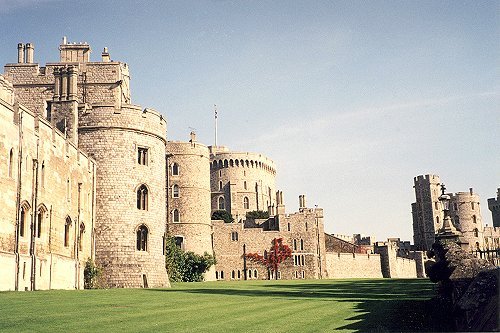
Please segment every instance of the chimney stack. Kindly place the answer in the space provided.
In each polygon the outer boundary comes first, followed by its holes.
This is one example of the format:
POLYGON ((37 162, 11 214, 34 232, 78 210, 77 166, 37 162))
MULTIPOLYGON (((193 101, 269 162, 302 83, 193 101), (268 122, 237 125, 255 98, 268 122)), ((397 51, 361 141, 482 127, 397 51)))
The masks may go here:
POLYGON ((27 43, 25 47, 26 57, 26 63, 33 63, 34 59, 34 47, 32 43, 27 43))
POLYGON ((18 63, 24 63, 24 44, 22 43, 18 43, 18 63))

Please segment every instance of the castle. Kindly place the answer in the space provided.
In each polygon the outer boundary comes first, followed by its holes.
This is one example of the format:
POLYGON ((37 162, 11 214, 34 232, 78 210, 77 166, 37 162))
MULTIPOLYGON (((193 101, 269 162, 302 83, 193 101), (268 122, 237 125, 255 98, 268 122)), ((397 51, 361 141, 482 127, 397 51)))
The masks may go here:
MULTIPOLYGON (((164 261, 166 237, 174 237, 178 246, 187 251, 214 254, 218 263, 205 274, 205 280, 267 279, 270 274, 264 267, 244 259, 247 253, 264 253, 276 237, 292 248, 292 257, 282 264, 276 277, 283 279, 366 277, 423 277, 423 251, 409 252, 409 245, 396 239, 376 244, 370 238, 329 235, 324 232, 323 209, 307 207, 305 196, 300 195, 298 212, 286 213, 282 192, 276 188, 276 167, 273 161, 262 154, 232 151, 224 146, 207 146, 197 141, 195 133, 186 141, 168 141, 166 134, 166 119, 157 111, 132 104, 129 86, 130 74, 127 64, 112 60, 106 47, 99 61, 90 61, 91 47, 85 43, 69 43, 65 37, 60 47, 60 61, 42 66, 34 62, 34 47, 31 43, 18 45, 17 63, 7 64, 0 78, 0 211, 0 290, 73 289, 83 288, 83 266, 89 257, 102 267, 106 287, 167 287, 169 283, 164 261), (233 224, 211 219, 212 213, 219 210, 229 211, 234 220, 233 224), (261 219, 247 218, 250 211, 267 211, 269 218, 261 219)), ((414 229, 420 249, 425 249, 434 237, 439 216, 417 197, 416 207, 427 215, 414 229)), ((425 200, 432 202, 432 185, 440 180, 421 178, 431 192, 425 200)), ((470 222, 464 217, 459 217, 463 225, 470 222)), ((486 234, 485 229, 478 227, 478 233, 486 234)), ((475 230, 467 234, 475 240, 475 230)), ((480 224, 479 212, 474 223, 480 224)))

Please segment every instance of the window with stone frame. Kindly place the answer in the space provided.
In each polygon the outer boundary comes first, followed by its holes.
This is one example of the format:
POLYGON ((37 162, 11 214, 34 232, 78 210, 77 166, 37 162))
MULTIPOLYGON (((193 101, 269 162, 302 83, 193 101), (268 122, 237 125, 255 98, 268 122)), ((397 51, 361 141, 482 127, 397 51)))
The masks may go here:
POLYGON ((71 219, 72 218, 68 217, 66 219, 64 231, 64 247, 69 247, 70 237, 70 227, 72 223, 71 219))
POLYGON ((148 190, 146 186, 146 185, 143 184, 138 188, 137 193, 137 208, 140 210, 148 210, 148 190))
POLYGON ((172 197, 174 198, 178 198, 180 197, 180 193, 179 186, 176 184, 174 184, 172 188, 172 197))
POLYGON ((175 243, 178 248, 182 250, 184 250, 184 238, 181 236, 176 236, 175 239, 175 243))
POLYGON ((21 237, 25 237, 28 214, 29 207, 26 205, 22 205, 20 213, 19 224, 19 236, 21 237))
POLYGON ((222 196, 218 198, 218 209, 221 210, 225 210, 225 204, 224 197, 222 196))
POLYGON ((13 172, 14 166, 13 164, 14 160, 14 156, 13 149, 14 148, 10 149, 8 167, 8 177, 11 178, 13 177, 13 172))
POLYGON ((148 165, 148 155, 149 149, 144 147, 138 147, 137 151, 138 153, 137 158, 138 164, 143 165, 148 165))
POLYGON ((178 176, 179 174, 179 165, 177 163, 173 163, 171 169, 172 175, 174 176, 178 176))
POLYGON ((83 241, 85 229, 85 224, 82 222, 80 225, 78 239, 78 245, 79 251, 83 251, 83 241))
POLYGON ((249 209, 249 201, 248 197, 244 197, 243 203, 244 209, 249 209))
POLYGON ((148 229, 144 224, 138 227, 136 234, 137 235, 136 242, 136 249, 139 251, 147 251, 148 233, 148 229))
POLYGON ((172 212, 172 218, 173 222, 180 222, 180 214, 178 209, 174 209, 172 212))

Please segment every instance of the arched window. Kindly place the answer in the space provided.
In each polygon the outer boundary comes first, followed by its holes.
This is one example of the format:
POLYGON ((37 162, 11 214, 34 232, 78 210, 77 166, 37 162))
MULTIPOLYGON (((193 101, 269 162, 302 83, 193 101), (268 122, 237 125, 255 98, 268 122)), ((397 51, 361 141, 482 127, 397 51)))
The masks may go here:
POLYGON ((172 216, 173 222, 180 222, 180 214, 178 210, 179 209, 174 209, 172 212, 172 216))
POLYGON ((173 163, 172 166, 172 175, 177 176, 179 175, 179 165, 177 163, 173 163))
POLYGON ((217 270, 215 273, 216 276, 216 280, 219 280, 219 273, 217 270))
POLYGON ((78 240, 78 245, 79 251, 82 251, 83 249, 83 240, 85 229, 85 224, 82 222, 80 225, 78 240))
POLYGON ((248 197, 244 197, 243 203, 244 205, 244 209, 249 209, 249 201, 248 197))
POLYGON ((180 194, 179 191, 179 187, 176 183, 174 186, 173 184, 172 194, 173 198, 179 198, 180 194))
POLYGON ((36 230, 36 236, 37 238, 41 238, 42 229, 43 225, 44 217, 46 210, 44 206, 43 205, 38 209, 37 213, 36 230))
POLYGON ((296 250, 297 250, 297 241, 295 238, 293 241, 293 249, 296 250))
POLYGON ((69 246, 70 231, 70 227, 72 223, 71 218, 67 216, 65 225, 64 240, 64 246, 67 247, 69 246))
POLYGON ((258 277, 258 273, 256 269, 254 271, 254 278, 257 278, 258 277))
POLYGON ((148 229, 145 225, 141 225, 137 230, 137 240, 136 249, 140 251, 147 251, 147 243, 148 233, 148 229))
POLYGON ((474 237, 478 237, 479 235, 478 230, 476 227, 474 230, 474 237))
POLYGON ((231 279, 235 279, 235 271, 233 270, 231 274, 231 279))
POLYGON ((227 168, 228 168, 228 160, 224 160, 224 167, 227 168))
POLYGON ((13 174, 13 158, 14 156, 13 151, 13 147, 10 151, 9 156, 8 172, 8 176, 12 178, 13 174))
POLYGON ((224 273, 222 270, 220 273, 220 278, 223 279, 224 279, 224 273))
POLYGON ((148 191, 147 187, 143 184, 138 188, 137 193, 137 208, 141 210, 147 210, 148 208, 148 191))
POLYGON ((234 167, 234 163, 232 159, 230 159, 229 163, 230 167, 234 167))
POLYGON ((225 210, 225 204, 224 197, 222 196, 218 198, 218 209, 221 210, 225 210))
POLYGON ((241 277, 241 273, 239 269, 237 272, 237 278, 240 279, 241 277))
POLYGON ((19 233, 20 237, 25 237, 26 227, 27 223, 28 213, 29 208, 27 205, 23 205, 21 208, 20 214, 19 225, 19 233))

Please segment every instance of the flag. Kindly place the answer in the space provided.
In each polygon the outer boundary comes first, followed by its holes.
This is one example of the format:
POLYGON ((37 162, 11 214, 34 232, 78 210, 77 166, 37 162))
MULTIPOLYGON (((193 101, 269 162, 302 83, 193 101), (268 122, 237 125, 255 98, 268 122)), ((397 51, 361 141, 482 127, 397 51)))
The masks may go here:
POLYGON ((217 106, 214 104, 215 115, 215 119, 217 119, 217 106))

